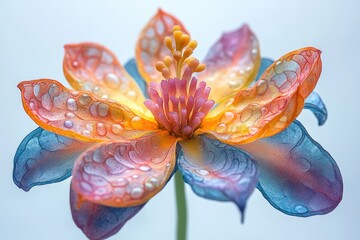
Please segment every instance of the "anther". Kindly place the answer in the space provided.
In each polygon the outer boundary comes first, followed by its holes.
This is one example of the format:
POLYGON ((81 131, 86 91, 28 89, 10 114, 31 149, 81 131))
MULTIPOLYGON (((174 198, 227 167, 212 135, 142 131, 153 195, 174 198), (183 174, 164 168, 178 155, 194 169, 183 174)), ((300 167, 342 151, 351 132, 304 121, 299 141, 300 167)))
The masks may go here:
POLYGON ((172 43, 173 45, 171 37, 167 36, 166 36, 164 40, 166 46, 171 52, 175 49, 173 49, 173 46, 172 43))

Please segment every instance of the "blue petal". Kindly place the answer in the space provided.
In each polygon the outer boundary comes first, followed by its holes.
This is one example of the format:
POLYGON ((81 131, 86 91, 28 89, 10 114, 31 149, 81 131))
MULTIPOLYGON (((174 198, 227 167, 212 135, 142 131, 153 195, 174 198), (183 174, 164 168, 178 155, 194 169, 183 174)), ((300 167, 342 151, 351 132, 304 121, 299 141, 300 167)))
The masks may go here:
POLYGON ((180 142, 181 147, 178 156, 178 167, 183 175, 185 182, 191 185, 193 191, 198 195, 205 198, 221 201, 232 201, 236 203, 242 213, 245 207, 246 201, 256 187, 257 181, 257 170, 255 164, 247 154, 240 150, 224 144, 217 140, 213 140, 203 135, 191 140, 180 142))
POLYGON ((133 77, 139 86, 143 93, 146 98, 148 98, 147 88, 147 84, 146 83, 139 73, 138 70, 135 59, 131 59, 125 64, 125 68, 129 74, 133 77))
POLYGON ((268 201, 277 209, 287 214, 297 216, 306 217, 321 214, 325 214, 331 211, 338 205, 342 198, 343 188, 342 178, 338 167, 329 153, 310 137, 300 122, 296 121, 285 130, 274 136, 239 146, 246 151, 256 160, 259 173, 259 183, 257 187, 268 201))
POLYGON ((325 105, 320 97, 317 93, 313 92, 306 98, 304 108, 307 109, 311 110, 314 114, 317 117, 319 126, 323 125, 325 122, 327 118, 327 111, 325 105))
POLYGON ((262 58, 261 61, 261 63, 260 68, 256 77, 255 80, 256 81, 260 78, 263 73, 274 61, 270 59, 266 58, 262 58))
POLYGON ((17 150, 14 159, 13 179, 16 185, 23 190, 28 191, 34 186, 48 184, 62 181, 70 176, 75 159, 90 145, 90 143, 86 143, 60 136, 42 129, 43 128, 37 128, 24 138, 17 150))
POLYGON ((115 234, 123 227, 125 223, 140 211, 145 204, 137 206, 124 208, 117 208, 109 207, 97 204, 81 199, 77 193, 71 189, 70 192, 70 204, 72 216, 75 223, 83 232, 89 239, 95 240, 104 239, 109 237, 115 234))

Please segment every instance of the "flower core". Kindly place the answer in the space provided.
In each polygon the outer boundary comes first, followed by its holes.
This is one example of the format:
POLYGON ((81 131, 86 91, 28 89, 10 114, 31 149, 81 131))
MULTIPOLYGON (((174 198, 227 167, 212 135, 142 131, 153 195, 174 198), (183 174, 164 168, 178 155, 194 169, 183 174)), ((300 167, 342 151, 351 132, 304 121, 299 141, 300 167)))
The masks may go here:
POLYGON ((210 110, 214 105, 214 101, 208 99, 211 89, 207 87, 205 82, 199 81, 192 74, 205 70, 205 64, 201 64, 198 59, 191 56, 197 45, 197 41, 190 40, 190 36, 182 32, 179 26, 173 26, 172 37, 168 36, 165 39, 165 44, 171 53, 171 56, 165 56, 163 60, 158 62, 155 67, 161 73, 164 78, 160 83, 151 82, 149 88, 149 93, 150 99, 145 101, 145 106, 152 112, 160 127, 167 130, 176 136, 186 139, 192 137, 196 129, 200 126, 202 121, 210 110))

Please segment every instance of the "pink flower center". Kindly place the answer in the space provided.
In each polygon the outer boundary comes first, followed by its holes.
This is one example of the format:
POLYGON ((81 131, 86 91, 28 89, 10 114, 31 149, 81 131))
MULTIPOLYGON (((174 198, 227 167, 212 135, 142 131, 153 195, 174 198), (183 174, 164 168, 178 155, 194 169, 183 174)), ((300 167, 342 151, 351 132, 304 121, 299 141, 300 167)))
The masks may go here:
POLYGON ((204 70, 206 66, 200 63, 198 59, 192 57, 193 52, 197 45, 196 40, 191 40, 189 35, 181 31, 180 26, 174 26, 172 30, 172 36, 165 36, 164 43, 171 54, 164 57, 162 61, 157 62, 155 66, 156 70, 161 73, 164 79, 159 83, 151 82, 148 90, 150 99, 146 100, 144 104, 153 114, 162 129, 166 129, 171 134, 185 139, 190 138, 194 135, 195 131, 199 128, 203 120, 209 111, 214 105, 214 100, 208 100, 209 94, 211 89, 206 87, 206 83, 202 81, 198 82, 197 77, 192 77, 194 73, 200 72, 204 70))
POLYGON ((211 89, 206 87, 206 83, 202 81, 198 82, 195 76, 191 80, 185 79, 171 78, 166 80, 162 80, 160 84, 152 82, 150 85, 149 91, 150 99, 145 101, 145 105, 153 114, 160 126, 176 136, 187 139, 192 137, 196 129, 200 127, 202 121, 214 104, 214 100, 207 100, 211 89))

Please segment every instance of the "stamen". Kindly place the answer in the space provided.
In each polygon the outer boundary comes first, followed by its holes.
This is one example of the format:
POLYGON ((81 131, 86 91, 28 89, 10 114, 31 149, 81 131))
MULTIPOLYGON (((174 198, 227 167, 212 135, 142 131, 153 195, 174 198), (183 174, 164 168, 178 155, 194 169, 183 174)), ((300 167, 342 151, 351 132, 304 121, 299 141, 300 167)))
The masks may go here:
POLYGON ((193 57, 192 56, 194 50, 197 46, 197 42, 195 40, 191 40, 190 36, 187 34, 182 32, 180 26, 175 25, 172 30, 172 36, 165 37, 164 42, 166 46, 170 51, 171 55, 165 57, 161 63, 161 61, 156 64, 156 70, 160 72, 165 79, 173 77, 180 79, 185 79, 189 80, 192 74, 196 72, 200 72, 204 70, 206 65, 200 64, 199 60, 193 57), (176 70, 174 75, 170 69, 176 70))
POLYGON ((199 128, 202 121, 210 110, 214 105, 214 101, 208 99, 210 88, 206 87, 206 83, 202 81, 198 83, 197 79, 194 76, 190 81, 182 79, 172 78, 166 80, 162 80, 160 84, 151 83, 149 91, 150 99, 146 100, 145 103, 146 107, 153 113, 160 126, 169 131, 170 133, 182 138, 191 138, 198 127, 199 128))
POLYGON ((182 32, 180 26, 174 26, 172 30, 172 37, 165 37, 164 41, 171 54, 164 57, 162 61, 157 62, 155 66, 156 70, 160 72, 165 79, 159 83, 150 83, 149 92, 150 99, 145 101, 145 106, 152 112, 160 127, 167 130, 172 134, 182 138, 191 138, 196 130, 200 127, 202 121, 210 110, 214 105, 214 100, 208 100, 209 94, 211 89, 207 87, 205 82, 197 80, 192 74, 205 70, 205 64, 201 64, 199 60, 192 56, 194 50, 197 46, 196 40, 191 40, 189 35, 182 32), (175 70, 175 74, 171 71, 175 70))

